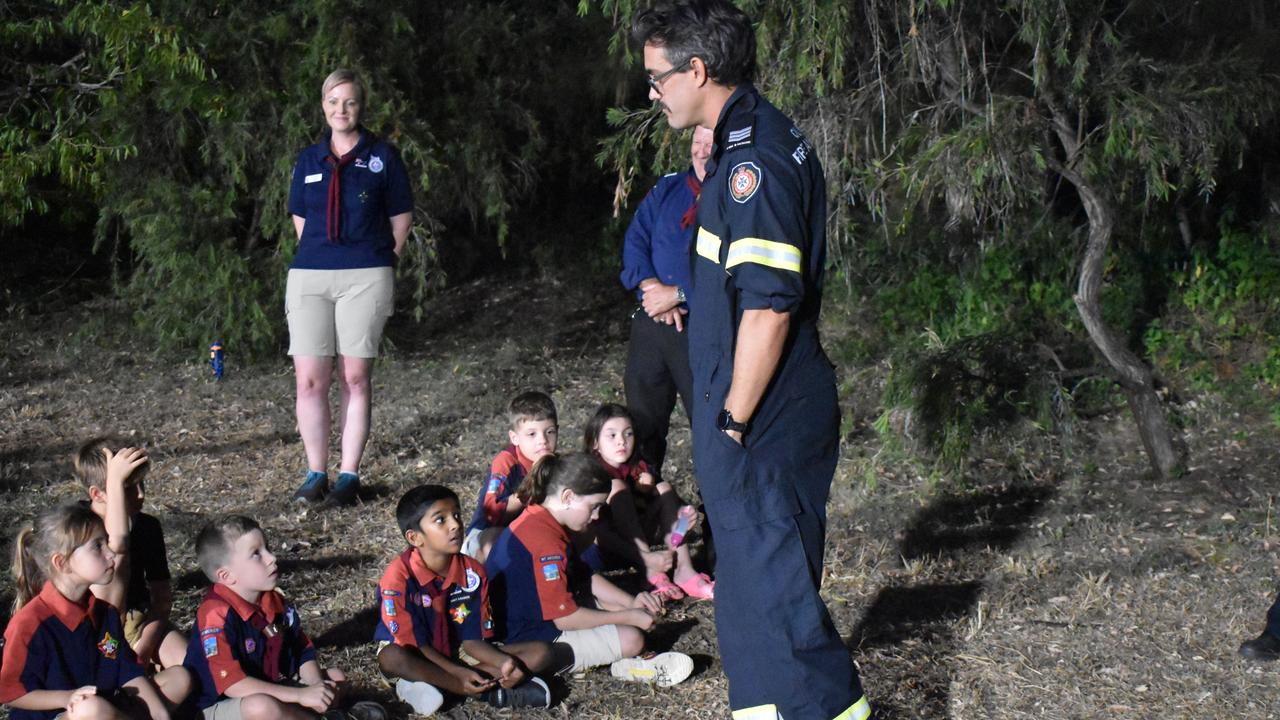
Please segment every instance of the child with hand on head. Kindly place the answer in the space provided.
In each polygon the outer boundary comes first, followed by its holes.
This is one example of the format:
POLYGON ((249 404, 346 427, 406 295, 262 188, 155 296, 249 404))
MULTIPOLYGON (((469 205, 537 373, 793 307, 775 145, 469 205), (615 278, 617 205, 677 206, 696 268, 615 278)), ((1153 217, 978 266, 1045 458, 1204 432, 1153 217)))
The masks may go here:
MULTIPOLYGON (((411 705, 418 714, 430 715, 442 705, 445 694, 479 698, 497 707, 548 707, 551 698, 547 685, 533 674, 552 667, 554 651, 548 642, 519 642, 497 647, 486 641, 492 633, 488 583, 482 564, 460 552, 464 534, 458 499, 454 491, 439 485, 422 485, 409 490, 397 504, 396 515, 400 533, 409 546, 386 568, 378 587, 380 621, 373 638, 379 643, 378 664, 385 674, 399 679, 396 685, 397 695, 411 705)), ((570 652, 567 647, 559 652, 565 658, 570 652)))
POLYGON ((644 649, 644 630, 651 628, 663 610, 662 602, 647 591, 631 595, 591 569, 575 556, 570 533, 582 533, 598 516, 611 488, 610 479, 596 460, 584 454, 547 455, 539 461, 517 491, 526 509, 495 541, 485 565, 493 585, 496 634, 508 642, 543 641, 567 644, 572 650, 574 671, 609 664, 614 677, 655 683, 665 687, 681 682, 692 672, 692 659, 678 652, 636 658, 644 649), (590 586, 580 599, 574 596, 573 587, 590 586))
POLYGON ((278 567, 261 528, 252 518, 230 514, 203 527, 195 541, 198 564, 213 584, 198 608, 185 663, 200 682, 197 704, 206 720, 238 719, 264 720, 323 717, 327 719, 385 720, 386 712, 374 702, 357 702, 344 712, 339 705, 346 677, 340 669, 321 669, 312 643, 302 629, 298 613, 277 589, 278 567))
POLYGON ((511 400, 508 412, 509 428, 508 432, 509 446, 494 456, 486 483, 481 489, 477 508, 467 529, 462 552, 483 563, 495 537, 520 514, 524 504, 514 493, 538 459, 556 450, 558 430, 557 412, 553 402, 549 396, 542 392, 530 391, 522 393, 511 400))
POLYGON ((175 667, 181 665, 186 651, 186 638, 169 621, 172 599, 171 579, 162 527, 158 519, 142 511, 144 496, 144 484, 150 465, 147 453, 141 448, 125 447, 124 443, 107 437, 98 437, 83 443, 77 451, 74 461, 75 474, 85 488, 88 498, 85 505, 103 520, 108 534, 109 546, 116 556, 116 569, 111 583, 90 588, 95 596, 120 609, 124 619, 125 639, 145 666, 175 667))
POLYGON ((584 434, 584 451, 596 457, 612 480, 608 500, 609 514, 597 528, 597 543, 611 555, 623 558, 629 565, 643 569, 654 594, 665 600, 678 600, 686 595, 700 599, 714 599, 714 584, 707 575, 693 569, 689 548, 683 541, 697 519, 697 509, 683 503, 671 485, 665 481, 657 482, 643 460, 635 457, 636 444, 631 413, 623 406, 607 402, 598 409, 587 424, 584 434), (661 550, 650 550, 655 539, 666 547, 661 550), (672 570, 674 560, 674 583, 667 573, 672 570), (645 512, 637 511, 642 499, 645 512))
POLYGON ((101 518, 78 504, 48 510, 16 538, 13 573, 17 586, 14 614, 7 627, 0 671, 0 702, 9 706, 12 720, 39 720, 64 717, 70 720, 118 720, 126 718, 169 719, 172 708, 191 691, 191 676, 181 667, 167 669, 148 679, 131 648, 124 641, 124 624, 116 608, 90 594, 90 586, 109 584, 115 571, 115 556, 110 549, 101 518))

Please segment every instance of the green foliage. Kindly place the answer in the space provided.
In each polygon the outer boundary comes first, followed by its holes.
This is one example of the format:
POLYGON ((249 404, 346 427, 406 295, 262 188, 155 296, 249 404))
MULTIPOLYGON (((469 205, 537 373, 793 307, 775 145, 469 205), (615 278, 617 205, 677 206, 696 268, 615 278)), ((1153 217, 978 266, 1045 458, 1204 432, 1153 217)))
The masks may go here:
POLYGON ((251 4, 50 0, 0 6, 0 36, 7 44, 0 71, 14 82, 0 132, 0 226, 20 226, 30 215, 58 209, 72 192, 99 208, 97 244, 129 257, 119 276, 120 290, 136 310, 137 323, 159 348, 199 348, 218 336, 243 357, 276 349, 282 336, 284 272, 297 244, 285 207, 292 164, 298 150, 314 141, 324 127, 318 99, 321 81, 335 66, 355 67, 370 87, 362 123, 400 148, 415 187, 416 226, 399 269, 399 304, 417 317, 430 293, 443 283, 437 240, 446 227, 461 225, 490 232, 506 243, 517 200, 532 189, 546 145, 532 106, 551 103, 538 89, 567 22, 581 22, 570 13, 550 11, 526 19, 501 2, 443 3, 300 2, 276 4, 268 11, 251 4), (524 47, 519 64, 492 49, 524 47))
POLYGON ((935 336, 927 348, 901 353, 884 397, 889 409, 876 425, 881 434, 899 433, 915 439, 924 451, 933 458, 936 471, 945 475, 959 472, 967 462, 973 442, 989 430, 1005 427, 1021 418, 1037 418, 1043 423, 1052 423, 1055 380, 1043 370, 1032 339, 1000 332, 990 332, 945 343, 935 336), (895 428, 892 418, 895 411, 905 411, 906 422, 895 428))
POLYGON ((1251 402, 1258 398, 1272 404, 1273 412, 1280 416, 1280 261, 1272 228, 1250 231, 1224 224, 1218 242, 1210 249, 1198 249, 1183 269, 1175 274, 1170 313, 1151 325, 1144 338, 1148 353, 1162 370, 1200 389, 1226 392, 1238 401, 1251 402))

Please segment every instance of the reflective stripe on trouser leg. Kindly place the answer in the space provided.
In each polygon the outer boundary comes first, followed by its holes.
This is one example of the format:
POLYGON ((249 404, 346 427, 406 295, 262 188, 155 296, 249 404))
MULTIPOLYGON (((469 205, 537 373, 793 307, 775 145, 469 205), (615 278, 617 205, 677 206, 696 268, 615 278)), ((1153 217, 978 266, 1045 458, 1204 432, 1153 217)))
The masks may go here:
MULTIPOLYGON (((732 711, 733 720, 784 720, 782 716, 778 713, 776 705, 770 704, 732 711)), ((869 704, 864 696, 832 720, 866 720, 870 718, 871 712, 869 704)))
POLYGON ((797 718, 835 717, 863 695, 848 650, 833 626, 806 562, 802 536, 818 534, 799 531, 799 524, 817 524, 812 515, 780 518, 730 530, 717 523, 716 508, 707 508, 717 540, 717 587, 715 611, 722 661, 729 683, 730 707, 744 709, 775 703, 782 714, 797 718))
POLYGON ((867 720, 871 715, 871 708, 865 697, 862 697, 844 712, 834 718, 834 720, 867 720))

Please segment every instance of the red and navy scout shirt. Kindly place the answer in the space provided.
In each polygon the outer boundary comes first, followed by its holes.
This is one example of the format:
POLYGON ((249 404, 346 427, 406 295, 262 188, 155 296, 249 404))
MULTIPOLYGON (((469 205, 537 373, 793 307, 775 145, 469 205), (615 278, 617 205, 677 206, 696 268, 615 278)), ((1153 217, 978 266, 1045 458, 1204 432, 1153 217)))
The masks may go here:
POLYGON ((199 708, 209 707, 221 699, 229 687, 248 677, 275 683, 295 679, 301 666, 316 658, 315 648, 301 627, 298 614, 277 590, 263 593, 256 604, 249 602, 224 585, 215 582, 198 608, 184 665, 193 672, 200 685, 197 702, 199 708))
POLYGON ((455 554, 445 577, 428 568, 414 548, 409 548, 386 568, 378 586, 379 615, 380 621, 374 632, 374 640, 380 643, 391 643, 408 647, 431 647, 447 657, 455 657, 463 641, 486 639, 492 628, 490 616, 487 579, 482 564, 462 554, 455 554))
MULTIPOLYGON (((120 615, 113 606, 88 594, 82 602, 73 602, 62 595, 50 582, 46 582, 39 594, 17 612, 10 621, 4 635, 3 661, 0 665, 0 703, 7 704, 31 692, 39 690, 72 690, 86 686, 95 686, 101 689, 116 689, 143 674, 143 669, 125 640, 120 615)), ((56 717, 63 709, 38 711, 11 709, 9 717, 15 720, 39 720, 56 717)))
POLYGON ((485 564, 495 600, 494 615, 495 636, 506 642, 552 641, 562 633, 552 621, 571 614, 578 609, 572 590, 571 575, 589 577, 592 572, 589 566, 573 558, 571 541, 567 530, 541 505, 530 504, 495 541, 485 564))
POLYGON ((483 530, 493 526, 502 526, 506 524, 504 517, 509 499, 532 468, 533 464, 515 445, 510 445, 496 455, 491 464, 489 476, 479 498, 478 505, 467 531, 483 530))

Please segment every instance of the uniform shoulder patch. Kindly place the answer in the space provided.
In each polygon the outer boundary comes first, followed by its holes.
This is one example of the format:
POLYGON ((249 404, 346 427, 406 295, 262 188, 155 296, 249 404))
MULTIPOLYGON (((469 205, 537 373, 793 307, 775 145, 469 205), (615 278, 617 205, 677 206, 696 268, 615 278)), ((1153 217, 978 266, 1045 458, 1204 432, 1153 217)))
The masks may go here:
POLYGON ((730 174, 729 183, 729 192, 734 201, 741 204, 750 200, 758 190, 762 182, 762 171, 754 162, 748 161, 735 165, 730 174))
POLYGON ((725 138, 725 151, 733 150, 742 147, 746 147, 752 145, 754 141, 754 123, 741 128, 727 132, 725 138))

